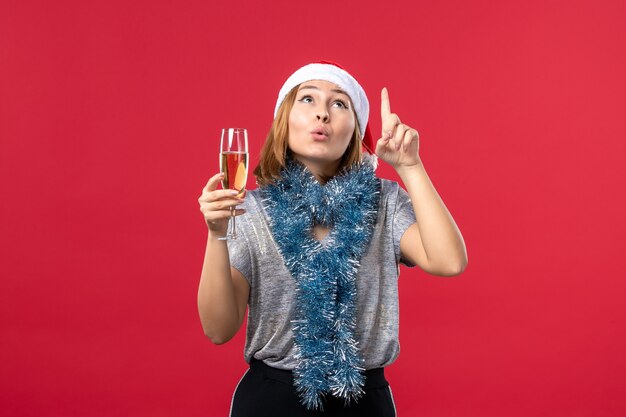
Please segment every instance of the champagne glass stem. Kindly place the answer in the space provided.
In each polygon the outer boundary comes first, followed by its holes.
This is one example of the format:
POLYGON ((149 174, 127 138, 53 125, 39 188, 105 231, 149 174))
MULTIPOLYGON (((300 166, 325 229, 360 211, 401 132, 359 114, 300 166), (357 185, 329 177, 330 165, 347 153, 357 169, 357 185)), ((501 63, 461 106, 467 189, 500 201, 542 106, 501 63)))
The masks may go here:
POLYGON ((236 226, 235 221, 236 223, 235 208, 233 207, 231 207, 231 219, 232 221, 231 226, 231 230, 230 237, 234 239, 236 239, 236 226))

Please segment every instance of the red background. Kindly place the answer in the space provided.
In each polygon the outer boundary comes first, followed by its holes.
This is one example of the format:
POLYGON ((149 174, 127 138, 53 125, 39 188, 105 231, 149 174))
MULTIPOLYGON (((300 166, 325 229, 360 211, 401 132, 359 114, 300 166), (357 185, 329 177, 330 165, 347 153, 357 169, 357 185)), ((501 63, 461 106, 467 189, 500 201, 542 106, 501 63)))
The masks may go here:
MULTIPOLYGON (((625 416, 626 349, 623 264, 626 114, 626 3, 622 1, 469 1, 363 2, 221 1, 1 1, 0 6, 0 277, 0 414, 8 416, 224 416, 228 411, 233 390, 246 367, 242 357, 244 331, 224 346, 213 346, 202 333, 195 301, 207 233, 196 201, 208 178, 218 170, 219 130, 233 124, 249 128, 253 166, 270 124, 277 92, 285 78, 300 65, 323 58, 340 62, 362 82, 372 101, 371 127, 380 132, 380 87, 389 87, 392 110, 421 133, 420 153, 428 174, 463 233, 470 257, 467 270, 458 278, 431 277, 418 269, 401 269, 401 356, 388 372, 400 416, 625 416)), ((386 165, 378 174, 396 180, 395 173, 386 165)))

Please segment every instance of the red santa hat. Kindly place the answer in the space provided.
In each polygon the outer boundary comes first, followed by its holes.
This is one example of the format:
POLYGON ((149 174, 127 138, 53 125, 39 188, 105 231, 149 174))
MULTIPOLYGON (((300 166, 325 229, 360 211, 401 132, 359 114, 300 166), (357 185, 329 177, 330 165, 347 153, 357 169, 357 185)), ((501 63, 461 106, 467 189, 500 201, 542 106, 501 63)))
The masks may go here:
POLYGON ((276 117, 277 112, 284 99, 291 90, 298 85, 304 82, 314 80, 321 80, 330 82, 335 84, 348 94, 353 104, 362 138, 365 148, 370 152, 374 152, 374 142, 368 125, 369 111, 369 102, 364 90, 354 77, 338 64, 327 61, 322 61, 306 65, 300 68, 291 75, 286 81, 280 90, 274 112, 274 117, 276 117))

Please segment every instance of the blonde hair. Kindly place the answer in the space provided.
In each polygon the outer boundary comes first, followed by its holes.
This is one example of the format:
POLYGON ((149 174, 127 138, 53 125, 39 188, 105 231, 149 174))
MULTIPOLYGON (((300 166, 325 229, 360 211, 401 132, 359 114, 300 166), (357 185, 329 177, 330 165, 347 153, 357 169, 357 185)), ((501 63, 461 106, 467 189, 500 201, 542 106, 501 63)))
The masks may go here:
MULTIPOLYGON (((259 186, 270 185, 280 178, 280 171, 285 167, 288 154, 290 151, 288 147, 289 130, 288 125, 289 115, 293 106, 298 91, 299 85, 297 85, 288 93, 279 108, 262 148, 259 163, 253 173, 259 186)), ((355 125, 355 129, 349 144, 342 158, 337 173, 362 160, 361 135, 357 122, 355 125)), ((323 178, 326 181, 331 178, 323 178)))

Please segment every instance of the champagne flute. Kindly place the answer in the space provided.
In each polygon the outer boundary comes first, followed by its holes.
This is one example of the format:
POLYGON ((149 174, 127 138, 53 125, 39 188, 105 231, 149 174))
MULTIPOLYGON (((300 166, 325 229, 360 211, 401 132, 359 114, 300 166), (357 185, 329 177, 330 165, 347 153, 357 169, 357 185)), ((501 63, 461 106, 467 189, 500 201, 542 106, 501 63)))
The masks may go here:
MULTIPOLYGON (((220 161, 220 170, 224 175, 222 182, 222 189, 232 189, 240 192, 237 197, 242 196, 245 190, 247 178, 248 156, 248 137, 246 128, 223 128, 221 136, 220 161)), ((218 239, 222 240, 237 239, 236 233, 235 214, 236 207, 231 207, 231 220, 229 226, 229 230, 226 236, 218 239)))

